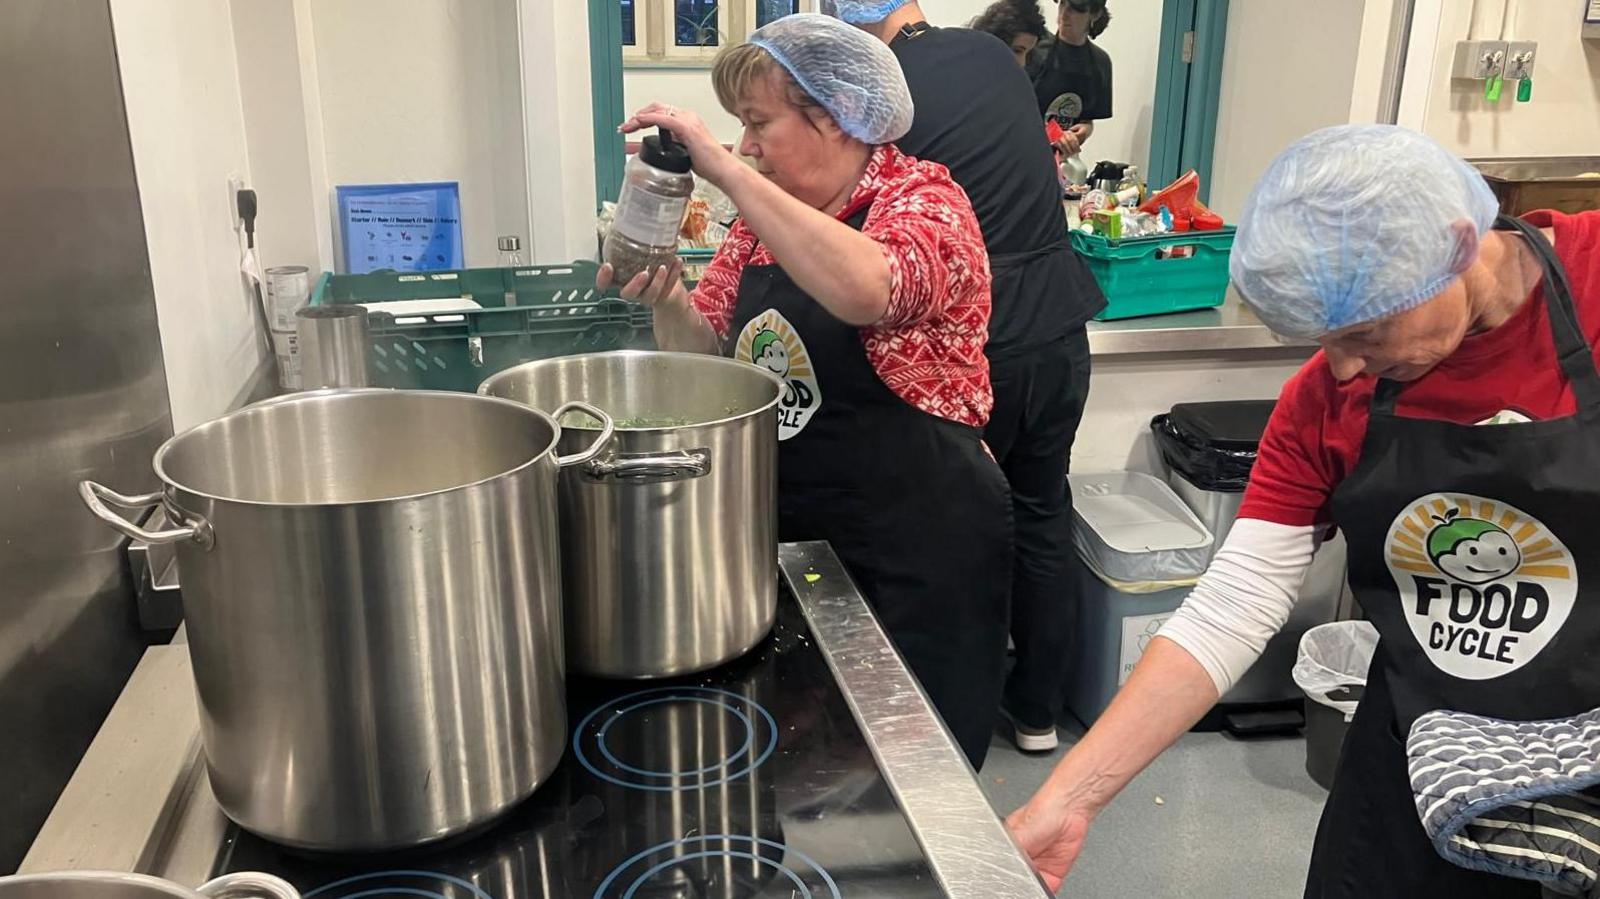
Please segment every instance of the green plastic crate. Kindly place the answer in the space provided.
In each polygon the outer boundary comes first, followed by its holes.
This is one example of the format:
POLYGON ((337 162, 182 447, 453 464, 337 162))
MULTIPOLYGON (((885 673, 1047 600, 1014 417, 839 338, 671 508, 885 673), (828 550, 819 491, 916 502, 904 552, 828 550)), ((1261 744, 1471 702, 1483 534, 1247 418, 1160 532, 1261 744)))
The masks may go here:
POLYGON ((468 298, 483 309, 412 314, 379 312, 370 317, 369 380, 376 387, 473 391, 491 375, 526 361, 588 352, 654 348, 651 311, 647 308, 595 290, 597 263, 582 261, 563 265, 468 269, 420 273, 322 274, 311 294, 310 304, 319 305, 468 298), (508 293, 515 297, 515 305, 507 305, 508 293))
POLYGON ((1095 319, 1110 320, 1217 307, 1223 303, 1229 278, 1228 266, 1236 228, 1227 226, 1217 231, 1190 232, 1113 240, 1097 234, 1071 233, 1072 244, 1094 275, 1109 304, 1095 319), (1194 248, 1192 256, 1164 258, 1163 249, 1188 245, 1194 248))

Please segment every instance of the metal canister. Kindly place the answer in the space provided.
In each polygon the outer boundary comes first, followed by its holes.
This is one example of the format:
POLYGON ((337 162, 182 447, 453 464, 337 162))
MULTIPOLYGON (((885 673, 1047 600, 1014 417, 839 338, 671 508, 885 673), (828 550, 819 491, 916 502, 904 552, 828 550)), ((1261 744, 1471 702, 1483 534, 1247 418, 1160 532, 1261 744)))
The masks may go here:
POLYGON ((369 385, 367 366, 369 331, 367 309, 358 305, 305 306, 295 314, 299 339, 301 385, 303 389, 342 388, 365 387, 369 385))
POLYGON ((275 330, 270 333, 278 370, 280 387, 285 390, 302 390, 302 362, 298 334, 294 330, 282 331, 275 330))
POLYGON ((307 302, 310 292, 309 271, 306 266, 277 266, 265 269, 266 292, 268 303, 268 315, 271 330, 275 332, 292 332, 296 329, 295 314, 307 302))

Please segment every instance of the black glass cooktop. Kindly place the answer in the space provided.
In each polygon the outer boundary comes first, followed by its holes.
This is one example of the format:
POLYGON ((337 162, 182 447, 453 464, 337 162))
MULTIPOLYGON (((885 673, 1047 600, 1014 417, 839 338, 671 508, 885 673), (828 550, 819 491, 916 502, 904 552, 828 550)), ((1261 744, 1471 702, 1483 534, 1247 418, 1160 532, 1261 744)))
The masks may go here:
POLYGON ((296 855, 234 827, 218 859, 218 872, 256 870, 278 874, 296 885, 308 899, 531 899, 577 897, 620 899, 934 897, 942 894, 793 599, 783 594, 773 636, 745 658, 695 678, 641 684, 574 680, 569 689, 570 742, 557 772, 526 802, 484 833, 440 846, 380 857, 312 857, 296 855))

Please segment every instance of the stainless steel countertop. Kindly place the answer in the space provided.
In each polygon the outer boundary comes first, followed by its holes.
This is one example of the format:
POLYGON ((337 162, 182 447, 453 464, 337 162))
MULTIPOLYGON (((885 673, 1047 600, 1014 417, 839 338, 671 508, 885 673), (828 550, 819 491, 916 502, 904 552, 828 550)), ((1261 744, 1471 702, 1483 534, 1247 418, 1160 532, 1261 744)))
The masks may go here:
MULTIPOLYGON (((1046 892, 985 798, 970 768, 832 550, 825 543, 787 544, 780 548, 780 567, 848 704, 946 895, 960 899, 1040 899, 1046 892)), ((199 743, 198 718, 187 646, 176 644, 149 648, 22 863, 19 873, 75 869, 138 871, 195 886, 208 878, 229 824, 212 794, 199 743)))
POLYGON ((1212 353, 1240 350, 1308 350, 1315 345, 1308 341, 1286 340, 1275 335, 1246 308, 1231 286, 1223 305, 1214 309, 1103 322, 1090 322, 1088 328, 1091 356, 1099 357, 1161 353, 1212 353))

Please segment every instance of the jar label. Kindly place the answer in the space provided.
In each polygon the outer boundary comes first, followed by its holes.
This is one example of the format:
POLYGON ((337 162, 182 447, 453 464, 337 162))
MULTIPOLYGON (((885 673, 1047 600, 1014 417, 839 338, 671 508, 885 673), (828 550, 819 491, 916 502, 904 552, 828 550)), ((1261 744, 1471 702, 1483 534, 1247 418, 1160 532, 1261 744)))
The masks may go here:
POLYGON ((688 197, 667 197, 645 190, 630 182, 623 185, 616 208, 616 215, 613 227, 618 232, 636 242, 653 247, 676 248, 678 241, 678 235, 688 204, 688 197))

